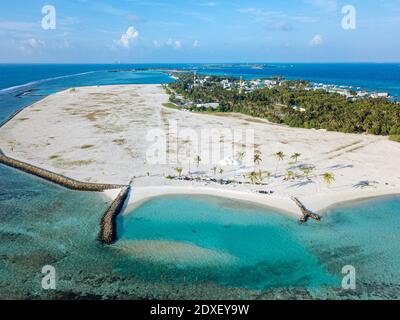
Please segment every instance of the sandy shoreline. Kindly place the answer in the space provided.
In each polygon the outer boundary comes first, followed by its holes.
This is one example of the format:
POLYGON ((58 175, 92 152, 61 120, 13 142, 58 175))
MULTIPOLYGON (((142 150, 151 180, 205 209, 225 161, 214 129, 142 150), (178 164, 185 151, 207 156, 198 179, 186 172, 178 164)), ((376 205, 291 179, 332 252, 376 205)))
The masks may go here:
MULTIPOLYGON (((83 87, 54 94, 24 109, 0 129, 0 147, 6 155, 82 182, 121 184, 126 185, 134 176, 128 210, 147 200, 158 196, 180 194, 197 195, 211 195, 250 202, 270 207, 297 217, 301 214, 290 197, 295 195, 310 209, 318 212, 338 203, 360 199, 387 195, 400 194, 400 173, 397 166, 400 155, 400 144, 379 136, 348 134, 293 128, 238 114, 196 114, 162 107, 169 99, 160 85, 118 85, 99 87, 83 87), (226 185, 210 182, 181 181, 166 179, 167 175, 176 175, 174 168, 181 165, 185 175, 190 170, 193 176, 212 176, 212 166, 222 167, 224 171, 218 178, 230 180, 241 179, 253 168, 231 164, 222 165, 218 163, 170 163, 155 165, 148 162, 147 154, 150 143, 146 138, 150 130, 168 130, 168 123, 176 123, 180 132, 190 129, 195 131, 230 128, 246 130, 250 128, 254 130, 254 145, 262 154, 262 161, 256 169, 271 172, 271 177, 266 179, 266 187, 248 184, 226 185), (300 174, 299 165, 313 165, 315 169, 310 179, 298 178, 288 181, 283 180, 288 169, 300 174), (331 186, 326 185, 321 177, 324 172, 333 172, 336 180, 331 186), (280 150, 288 156, 282 161, 277 161, 273 155, 280 150), (289 157, 296 152, 303 154, 295 165, 289 157), (273 195, 258 194, 260 190, 273 191, 273 195)), ((176 157, 185 148, 192 152, 193 146, 188 144, 184 136, 178 136, 177 145, 168 146, 168 154, 176 157)), ((117 191, 107 191, 106 195, 114 199, 117 191)), ((227 143, 235 143, 227 137, 223 137, 227 143)))
MULTIPOLYGON (((270 195, 264 195, 247 192, 199 187, 150 187, 136 188, 131 193, 125 209, 124 214, 130 213, 145 203, 159 197, 172 196, 207 196, 218 197, 264 207, 295 218, 300 218, 302 214, 300 210, 289 197, 282 197, 270 195)), ((400 196, 400 191, 389 189, 387 190, 371 190, 359 192, 353 192, 330 195, 322 195, 318 197, 303 197, 301 200, 307 207, 319 213, 322 213, 337 206, 352 202, 388 196, 400 196)), ((116 190, 108 190, 103 193, 110 199, 115 199, 116 190)))
MULTIPOLYGON (((160 187, 138 187, 132 190, 125 212, 126 214, 134 210, 144 203, 152 199, 165 196, 176 196, 180 195, 195 196, 201 196, 201 195, 217 197, 258 205, 279 211, 280 212, 297 218, 301 216, 301 212, 290 198, 269 196, 247 192, 243 192, 232 190, 226 190, 214 188, 198 187, 178 187, 162 186, 160 187)), ((105 192, 108 196, 108 191, 105 192)))

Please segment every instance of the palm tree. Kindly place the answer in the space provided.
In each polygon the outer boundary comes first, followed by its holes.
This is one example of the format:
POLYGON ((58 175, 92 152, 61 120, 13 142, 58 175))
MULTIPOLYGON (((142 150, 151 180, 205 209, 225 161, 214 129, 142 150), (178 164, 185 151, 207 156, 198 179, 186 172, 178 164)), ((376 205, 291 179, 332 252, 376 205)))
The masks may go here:
POLYGON ((199 167, 200 163, 202 160, 200 156, 198 154, 194 159, 195 162, 197 166, 197 169, 199 167))
POLYGON ((285 157, 285 154, 281 151, 278 152, 274 155, 277 157, 278 161, 282 161, 285 157))
POLYGON ((255 165, 259 165, 262 162, 261 153, 258 152, 254 154, 253 161, 255 165))
POLYGON ((221 177, 224 171, 221 167, 219 170, 219 175, 220 173, 221 177))
POLYGON ((296 164, 298 162, 298 158, 302 156, 301 155, 300 153, 294 153, 291 157, 291 159, 295 161, 296 164))
POLYGON ((325 183, 329 186, 334 180, 335 182, 335 178, 333 173, 330 173, 328 172, 323 174, 323 179, 325 183))
POLYGON ((213 167, 211 170, 212 170, 215 178, 216 174, 218 168, 217 167, 213 167))
POLYGON ((294 179, 295 177, 295 173, 293 171, 289 171, 288 169, 287 173, 286 180, 289 180, 287 181, 294 179))
POLYGON ((310 174, 312 173, 313 169, 312 167, 302 167, 301 169, 303 172, 306 178, 309 179, 310 174))
POLYGON ((178 168, 175 168, 175 170, 178 174, 179 178, 181 177, 183 170, 184 169, 180 167, 176 167, 178 168))
POLYGON ((277 174, 279 163, 281 160, 282 162, 285 157, 285 154, 281 151, 280 151, 275 154, 275 155, 278 161, 276 168, 275 176, 277 176, 277 174))
POLYGON ((252 184, 255 184, 257 180, 258 176, 257 172, 253 171, 250 174, 249 172, 248 178, 252 184))
POLYGON ((244 160, 245 156, 245 152, 237 152, 236 157, 237 160, 242 161, 244 160))

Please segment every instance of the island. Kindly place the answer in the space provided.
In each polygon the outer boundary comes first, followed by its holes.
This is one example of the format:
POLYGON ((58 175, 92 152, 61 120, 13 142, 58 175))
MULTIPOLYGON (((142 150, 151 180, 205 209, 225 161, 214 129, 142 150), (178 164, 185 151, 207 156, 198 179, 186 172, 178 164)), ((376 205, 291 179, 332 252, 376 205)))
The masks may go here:
MULTIPOLYGON (((274 121, 269 117, 241 113, 237 110, 221 109, 221 102, 202 100, 203 106, 196 106, 190 111, 189 101, 178 81, 169 86, 159 85, 121 85, 72 88, 49 96, 17 113, 0 128, 1 149, 4 156, 80 182, 115 186, 101 191, 113 199, 121 196, 121 190, 129 186, 129 195, 121 197, 128 202, 128 211, 155 197, 180 194, 201 195, 210 195, 250 202, 270 207, 300 219, 304 213, 299 203, 312 212, 319 212, 336 203, 358 199, 400 193, 400 174, 398 170, 398 160, 400 156, 400 144, 384 136, 370 133, 348 133, 329 131, 322 128, 307 128, 291 127, 282 121, 274 121), (200 138, 202 132, 219 132, 217 139, 222 145, 231 146, 230 157, 223 153, 213 161, 207 160, 188 133, 196 132, 200 138), (160 156, 163 161, 154 161, 152 149, 157 145, 157 139, 164 139, 166 143, 165 154, 160 156), (253 138, 239 144, 228 131, 252 132, 253 138), (185 100, 185 105, 178 105, 178 99, 185 100), (185 161, 179 161, 183 153, 185 161)), ((301 111, 299 104, 298 111, 291 106, 281 106, 306 117, 308 110, 301 111)), ((393 102, 383 102, 389 106, 393 102)))

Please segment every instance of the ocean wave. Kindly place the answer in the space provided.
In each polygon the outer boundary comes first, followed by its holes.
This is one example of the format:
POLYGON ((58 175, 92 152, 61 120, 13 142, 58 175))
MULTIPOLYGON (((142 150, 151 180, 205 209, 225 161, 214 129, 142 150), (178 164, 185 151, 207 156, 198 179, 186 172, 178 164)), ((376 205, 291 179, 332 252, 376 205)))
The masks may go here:
POLYGON ((22 89, 27 88, 34 86, 38 84, 44 83, 56 80, 68 78, 77 76, 81 76, 100 72, 102 71, 88 71, 90 72, 86 72, 68 75, 61 76, 43 79, 35 81, 34 81, 20 85, 6 88, 0 90, 0 94, 7 94, 15 92, 22 89))

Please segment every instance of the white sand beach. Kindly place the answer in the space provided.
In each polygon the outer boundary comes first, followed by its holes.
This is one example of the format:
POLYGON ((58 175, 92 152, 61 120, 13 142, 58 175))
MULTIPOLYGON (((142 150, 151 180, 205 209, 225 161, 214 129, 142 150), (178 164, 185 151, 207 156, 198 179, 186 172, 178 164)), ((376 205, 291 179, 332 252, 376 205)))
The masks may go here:
MULTIPOLYGON (((114 86, 82 87, 57 93, 46 98, 25 109, 0 129, 0 147, 6 155, 81 181, 118 184, 127 184, 134 176, 128 210, 153 197, 175 194, 208 194, 270 206, 297 216, 301 213, 289 197, 296 196, 311 210, 319 211, 335 203, 369 197, 400 193, 400 172, 398 168, 400 156, 400 143, 389 141, 388 137, 350 134, 293 128, 238 114, 201 114, 167 108, 162 105, 169 100, 161 85, 118 85, 114 86), (232 164, 201 163, 197 166, 194 162, 157 164, 149 163, 147 153, 152 142, 146 139, 150 130, 168 130, 169 123, 176 123, 179 131, 188 129, 196 131, 229 128, 254 130, 254 145, 261 153, 262 161, 255 170, 269 171, 272 175, 262 181, 268 185, 236 184, 223 185, 209 181, 183 181, 167 179, 167 175, 176 175, 174 168, 181 165, 184 175, 190 171, 193 177, 213 177, 212 168, 217 166, 224 171, 215 175, 219 179, 245 181, 244 175, 255 169, 232 164), (324 172, 332 172, 336 180, 328 186, 321 177, 324 172), (308 179, 302 176, 300 166, 311 166, 315 168, 308 179), (292 180, 284 180, 288 170, 293 171, 298 177, 292 180), (287 156, 279 162, 274 154, 281 151, 287 156), (289 156, 295 153, 301 154, 296 164, 289 156), (274 194, 258 194, 260 190, 270 191, 274 194)), ((168 145, 168 155, 178 155, 183 147, 189 150, 192 146, 183 138, 179 138, 176 144, 168 145)), ((107 196, 114 197, 117 191, 106 191, 107 196)), ((236 143, 226 138, 226 143, 236 143)))

